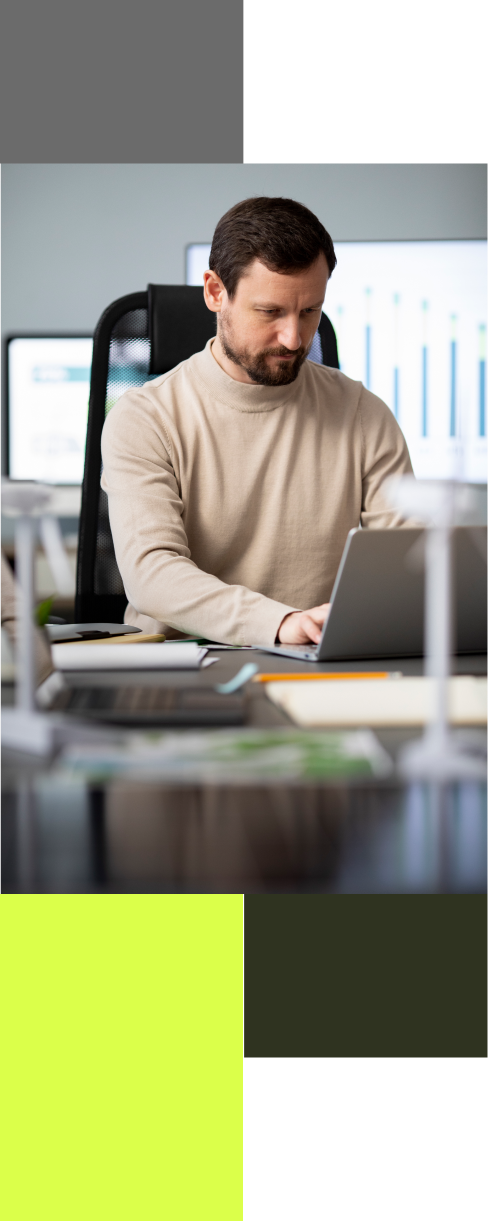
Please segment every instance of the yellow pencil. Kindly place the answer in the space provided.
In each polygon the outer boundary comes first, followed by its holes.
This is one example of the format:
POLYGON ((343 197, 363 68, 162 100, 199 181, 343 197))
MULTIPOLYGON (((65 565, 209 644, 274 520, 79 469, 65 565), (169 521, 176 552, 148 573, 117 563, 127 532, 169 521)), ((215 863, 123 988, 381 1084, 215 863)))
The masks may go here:
POLYGON ((253 682, 297 681, 363 680, 397 678, 402 676, 400 672, 346 672, 310 673, 294 672, 286 673, 281 672, 277 673, 261 673, 254 676, 253 682))

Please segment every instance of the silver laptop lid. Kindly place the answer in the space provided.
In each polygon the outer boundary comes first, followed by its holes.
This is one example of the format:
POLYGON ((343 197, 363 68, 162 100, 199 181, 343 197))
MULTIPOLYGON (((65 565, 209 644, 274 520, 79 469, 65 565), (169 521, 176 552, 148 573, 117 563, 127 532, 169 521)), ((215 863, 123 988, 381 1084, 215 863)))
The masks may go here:
MULTIPOLYGON (((353 529, 349 533, 331 597, 331 609, 316 653, 320 661, 371 657, 420 656, 423 652, 424 605, 423 528, 378 529, 353 529)), ((454 651, 467 653, 486 652, 486 526, 455 528, 453 539, 454 651)))

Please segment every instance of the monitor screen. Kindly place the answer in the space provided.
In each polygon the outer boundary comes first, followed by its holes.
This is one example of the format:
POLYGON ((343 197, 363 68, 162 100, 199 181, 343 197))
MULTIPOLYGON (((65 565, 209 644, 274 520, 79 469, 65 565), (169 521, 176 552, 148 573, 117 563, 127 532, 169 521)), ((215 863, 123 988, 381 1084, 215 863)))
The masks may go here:
POLYGON ((8 441, 9 474, 12 479, 32 479, 55 484, 82 484, 93 342, 89 337, 22 337, 10 337, 8 344, 8 441))
MULTIPOLYGON (((420 478, 456 478, 473 482, 486 482, 486 261, 487 243, 481 240, 336 242, 337 264, 327 288, 324 309, 336 330, 341 370, 382 398, 395 414, 407 440, 415 473, 420 478)), ((200 284, 208 263, 210 244, 195 244, 187 248, 187 283, 200 284)))

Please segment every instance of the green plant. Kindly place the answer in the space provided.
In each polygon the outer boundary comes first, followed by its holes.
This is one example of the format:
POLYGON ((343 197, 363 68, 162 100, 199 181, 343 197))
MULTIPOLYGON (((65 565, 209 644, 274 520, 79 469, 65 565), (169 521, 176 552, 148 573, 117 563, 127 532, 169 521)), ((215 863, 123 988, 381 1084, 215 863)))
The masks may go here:
POLYGON ((38 605, 35 611, 35 621, 39 627, 43 627, 48 621, 54 599, 54 597, 50 596, 38 605))

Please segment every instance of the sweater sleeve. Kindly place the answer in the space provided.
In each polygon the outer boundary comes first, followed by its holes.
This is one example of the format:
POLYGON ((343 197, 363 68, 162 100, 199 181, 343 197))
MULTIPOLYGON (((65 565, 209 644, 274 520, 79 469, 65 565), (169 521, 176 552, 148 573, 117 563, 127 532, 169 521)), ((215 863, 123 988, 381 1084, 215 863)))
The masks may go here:
POLYGON ((273 644, 284 615, 296 609, 273 600, 240 585, 228 585, 213 575, 202 571, 192 560, 184 525, 184 511, 171 455, 171 441, 162 421, 155 418, 153 406, 142 392, 127 392, 112 409, 105 423, 102 436, 103 488, 108 496, 110 521, 116 558, 129 602, 138 613, 180 631, 231 644, 273 644))
POLYGON ((363 387, 360 395, 358 411, 362 437, 362 493, 361 526, 372 528, 385 528, 416 524, 402 518, 398 511, 390 506, 383 491, 384 481, 391 476, 412 474, 412 466, 405 438, 393 414, 383 401, 363 387))

